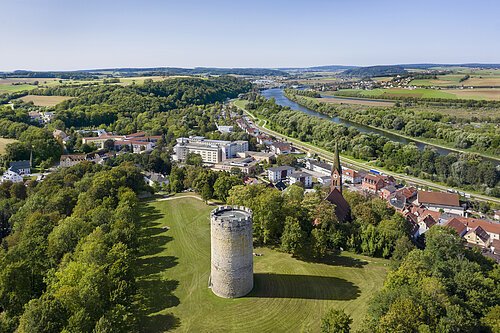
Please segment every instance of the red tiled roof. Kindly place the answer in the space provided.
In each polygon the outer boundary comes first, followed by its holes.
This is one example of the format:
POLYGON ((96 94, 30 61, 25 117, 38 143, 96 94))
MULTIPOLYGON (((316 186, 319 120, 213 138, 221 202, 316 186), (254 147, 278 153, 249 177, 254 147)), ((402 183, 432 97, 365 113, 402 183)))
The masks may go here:
POLYGON ((328 195, 325 199, 336 206, 335 209, 335 213, 339 221, 342 222, 350 220, 350 206, 337 188, 334 188, 328 195))
POLYGON ((481 228, 490 233, 500 234, 500 223, 492 222, 484 220, 471 218, 463 217, 457 217, 454 219, 457 219, 463 223, 469 228, 472 229, 478 226, 481 226, 481 228))
POLYGON ((418 202, 422 204, 430 204, 450 206, 460 207, 459 199, 459 195, 455 193, 437 192, 418 191, 418 202))
POLYGON ((457 232, 458 235, 460 235, 464 234, 467 230, 467 229, 466 225, 456 218, 453 218, 444 225, 453 229, 457 232))

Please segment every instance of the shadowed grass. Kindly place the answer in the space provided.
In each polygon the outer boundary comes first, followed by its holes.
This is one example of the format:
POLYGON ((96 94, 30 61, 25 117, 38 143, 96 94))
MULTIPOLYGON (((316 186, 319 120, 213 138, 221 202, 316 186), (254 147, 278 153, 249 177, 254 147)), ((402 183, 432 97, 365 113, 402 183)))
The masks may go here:
POLYGON ((254 288, 249 295, 236 299, 223 299, 214 295, 208 287, 208 280, 210 272, 210 231, 209 214, 213 207, 193 198, 184 198, 179 200, 148 202, 143 204, 144 218, 142 228, 141 247, 142 255, 138 260, 139 284, 141 288, 143 332, 155 333, 169 331, 192 332, 286 332, 319 331, 320 319, 327 310, 333 307, 343 309, 354 318, 353 329, 358 328, 366 311, 369 298, 381 288, 387 271, 387 261, 345 253, 327 258, 320 262, 294 258, 290 255, 264 247, 255 248, 255 252, 262 253, 261 257, 254 257, 254 288))

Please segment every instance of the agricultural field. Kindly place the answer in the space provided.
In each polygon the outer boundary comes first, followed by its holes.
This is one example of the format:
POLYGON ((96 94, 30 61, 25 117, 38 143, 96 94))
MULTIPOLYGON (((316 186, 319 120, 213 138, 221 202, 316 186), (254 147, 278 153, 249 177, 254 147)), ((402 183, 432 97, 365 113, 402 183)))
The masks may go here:
POLYGON ((320 319, 330 307, 343 309, 353 317, 353 329, 358 329, 367 310, 367 303, 371 296, 381 288, 387 272, 387 260, 371 258, 347 253, 321 263, 300 261, 287 254, 268 248, 256 248, 254 252, 261 253, 261 257, 254 257, 255 286, 250 295, 237 299, 223 299, 213 295, 208 286, 210 267, 210 236, 209 213, 214 208, 193 197, 174 197, 169 200, 144 202, 141 237, 141 256, 138 261, 138 284, 143 305, 141 325, 144 332, 153 333, 171 330, 179 332, 282 332, 319 331, 320 319))
POLYGON ((424 98, 462 99, 484 100, 500 100, 500 89, 445 89, 441 90, 433 89, 425 89, 421 88, 413 89, 391 88, 389 89, 383 89, 363 90, 349 89, 341 90, 339 96, 344 92, 353 93, 357 94, 360 97, 373 97, 386 98, 388 99, 401 97, 424 98))
POLYGON ((333 97, 323 96, 325 97, 315 99, 316 101, 321 102, 332 104, 342 104, 355 105, 378 106, 382 107, 386 106, 390 107, 395 105, 395 102, 390 101, 376 100, 363 99, 357 98, 351 98, 333 97))
POLYGON ((5 153, 6 146, 11 143, 18 141, 14 139, 4 138, 0 138, 0 155, 5 153))
POLYGON ((73 97, 63 96, 50 96, 32 95, 29 95, 22 97, 19 99, 25 102, 33 102, 33 104, 37 106, 41 106, 45 107, 54 106, 60 103, 65 100, 71 99, 73 97))
POLYGON ((491 87, 500 86, 500 71, 497 73, 494 69, 489 71, 480 71, 468 73, 456 73, 452 74, 440 75, 435 79, 418 79, 410 81, 410 85, 429 87, 431 86, 440 87, 459 86, 486 87, 491 87), (466 75, 471 76, 465 80, 460 82, 466 75))

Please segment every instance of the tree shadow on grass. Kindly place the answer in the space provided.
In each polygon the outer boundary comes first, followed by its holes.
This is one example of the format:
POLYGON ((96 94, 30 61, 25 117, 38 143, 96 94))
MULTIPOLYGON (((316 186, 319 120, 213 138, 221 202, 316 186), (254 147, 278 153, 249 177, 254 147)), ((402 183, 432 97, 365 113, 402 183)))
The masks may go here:
POLYGON ((159 221, 163 216, 159 210, 145 204, 140 209, 142 218, 141 222, 139 257, 136 261, 137 292, 137 305, 140 331, 150 333, 158 333, 173 329, 180 325, 180 319, 170 313, 166 313, 167 309, 179 305, 180 301, 173 293, 179 285, 179 281, 165 278, 161 273, 178 264, 178 258, 174 256, 158 256, 157 254, 162 252, 167 244, 174 238, 163 234, 168 231, 160 226, 162 225, 159 221))
POLYGON ((329 265, 346 267, 355 268, 362 268, 369 263, 363 260, 346 256, 342 256, 335 254, 330 254, 322 258, 315 258, 308 256, 304 256, 304 255, 297 257, 297 259, 306 262, 315 263, 319 263, 329 265))
POLYGON ((305 299, 328 300, 353 300, 360 296, 360 288, 348 280, 335 277, 302 275, 277 274, 271 273, 254 273, 254 287, 251 293, 245 297, 266 298, 292 298, 305 299))

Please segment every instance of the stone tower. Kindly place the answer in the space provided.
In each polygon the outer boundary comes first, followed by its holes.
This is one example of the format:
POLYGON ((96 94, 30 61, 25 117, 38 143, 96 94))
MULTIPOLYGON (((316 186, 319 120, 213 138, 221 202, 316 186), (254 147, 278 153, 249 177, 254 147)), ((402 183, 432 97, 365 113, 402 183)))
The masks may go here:
POLYGON ((331 178, 330 191, 337 189, 342 193, 342 171, 338 149, 338 144, 336 143, 332 170, 331 174, 331 178))
POLYGON ((234 298, 243 296, 249 293, 253 287, 253 244, 252 213, 250 209, 240 206, 222 206, 215 209, 211 213, 211 272, 209 285, 215 295, 225 298, 234 298))

